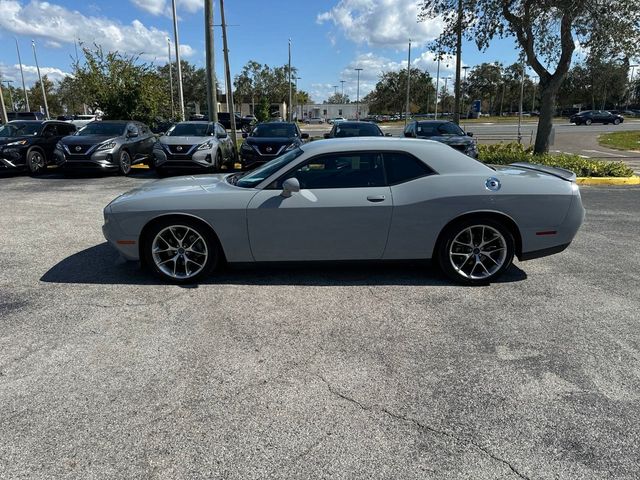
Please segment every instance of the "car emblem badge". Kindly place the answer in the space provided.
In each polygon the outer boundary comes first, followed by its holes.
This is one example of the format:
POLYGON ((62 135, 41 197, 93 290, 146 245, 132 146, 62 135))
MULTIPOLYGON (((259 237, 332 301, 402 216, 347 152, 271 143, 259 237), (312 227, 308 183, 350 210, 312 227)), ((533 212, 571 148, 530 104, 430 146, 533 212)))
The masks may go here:
POLYGON ((81 146, 76 146, 75 149, 76 153, 77 152, 81 151, 81 146))
POLYGON ((178 151, 182 151, 182 146, 177 146, 176 150, 178 151))
POLYGON ((501 185, 500 180, 494 177, 489 177, 485 182, 485 188, 491 191, 498 191, 501 187, 501 185))
POLYGON ((269 152, 273 151, 272 150, 272 147, 268 147, 270 146, 266 147, 266 151, 269 152))

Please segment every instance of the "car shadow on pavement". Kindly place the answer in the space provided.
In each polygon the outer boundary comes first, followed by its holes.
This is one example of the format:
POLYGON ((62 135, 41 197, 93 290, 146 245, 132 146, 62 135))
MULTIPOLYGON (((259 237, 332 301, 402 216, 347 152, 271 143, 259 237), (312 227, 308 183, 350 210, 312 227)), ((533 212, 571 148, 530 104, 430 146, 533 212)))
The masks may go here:
MULTIPOLYGON (((261 264, 246 264, 226 267, 202 281, 201 285, 221 284, 242 285, 305 285, 309 286, 368 285, 456 286, 427 261, 400 262, 328 262, 261 264)), ((141 267, 138 262, 128 262, 122 259, 116 251, 105 242, 74 254, 62 260, 47 271, 39 280, 50 283, 148 285, 165 284, 141 267)), ((506 283, 522 281, 527 278, 526 273, 513 264, 508 271, 495 283, 506 283)))

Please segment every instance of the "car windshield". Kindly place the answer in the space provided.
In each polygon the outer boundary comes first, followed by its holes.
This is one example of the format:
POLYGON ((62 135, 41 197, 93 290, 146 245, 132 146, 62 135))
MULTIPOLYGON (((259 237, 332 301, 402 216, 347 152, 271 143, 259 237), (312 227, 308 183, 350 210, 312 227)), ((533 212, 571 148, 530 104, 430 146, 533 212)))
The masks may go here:
POLYGON ((6 137, 33 136, 38 134, 40 130, 42 124, 35 122, 22 122, 18 123, 8 123, 0 127, 0 137, 6 137))
POLYGON ((233 176, 231 181, 237 186, 245 188, 253 188, 284 166, 291 162, 301 155, 304 152, 299 148, 297 148, 281 156, 266 163, 262 166, 251 172, 240 177, 236 176, 233 176))
POLYGON ((110 136, 119 136, 123 135, 125 130, 126 124, 114 123, 97 122, 93 122, 88 124, 77 132, 76 135, 81 136, 97 135, 110 136))
POLYGON ((252 132, 251 136, 256 137, 292 137, 297 136, 297 134, 295 126, 291 124, 281 124, 277 123, 269 124, 259 124, 252 132))
POLYGON ((459 127, 452 123, 418 123, 416 130, 417 135, 422 136, 431 136, 454 135, 464 135, 464 133, 459 127))
POLYGON ((211 135, 213 133, 213 129, 211 125, 207 123, 179 123, 169 129, 166 135, 169 136, 179 137, 182 136, 189 136, 202 137, 211 135))
POLYGON ((383 136, 383 133, 377 125, 367 122, 349 123, 339 122, 341 123, 334 128, 334 136, 337 138, 371 136, 383 136))

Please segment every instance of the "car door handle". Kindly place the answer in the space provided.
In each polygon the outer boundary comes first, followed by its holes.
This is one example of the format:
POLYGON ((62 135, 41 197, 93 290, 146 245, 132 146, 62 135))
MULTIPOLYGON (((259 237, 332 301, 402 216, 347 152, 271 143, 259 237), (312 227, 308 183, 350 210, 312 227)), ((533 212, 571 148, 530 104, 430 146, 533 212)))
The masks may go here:
POLYGON ((367 200, 371 202, 382 202, 386 199, 385 195, 370 195, 372 196, 367 196, 367 200))

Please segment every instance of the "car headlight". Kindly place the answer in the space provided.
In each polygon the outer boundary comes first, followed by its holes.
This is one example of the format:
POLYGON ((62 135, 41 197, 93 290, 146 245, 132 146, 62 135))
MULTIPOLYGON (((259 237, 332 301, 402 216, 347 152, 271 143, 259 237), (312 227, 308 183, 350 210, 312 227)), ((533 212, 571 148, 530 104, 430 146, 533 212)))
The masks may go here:
POLYGON ((116 147, 116 143, 114 142, 110 142, 99 145, 96 150, 97 151, 99 151, 110 150, 116 147))
POLYGON ((63 147, 61 143, 59 142, 58 142, 55 147, 56 150, 63 150, 63 147))
POLYGON ((288 145, 286 149, 285 150, 285 151, 289 151, 294 149, 295 147, 296 149, 297 144, 295 143, 291 143, 293 144, 288 145))
POLYGON ((199 146, 197 149, 198 150, 206 150, 212 148, 212 143, 211 141, 207 141, 199 146))
POLYGON ((21 140, 19 141, 13 142, 6 144, 7 147, 14 146, 20 146, 25 145, 29 142, 26 140, 21 140))

